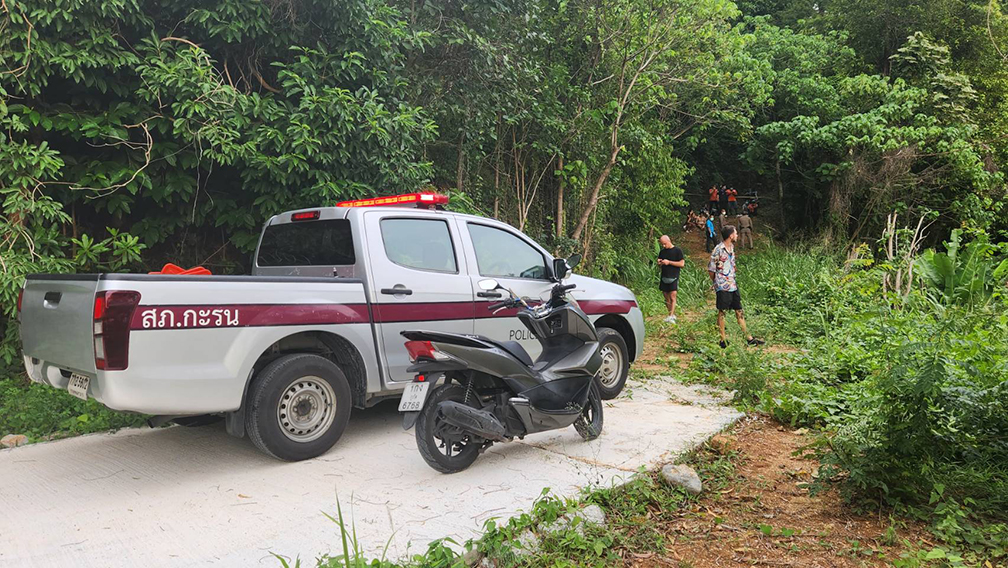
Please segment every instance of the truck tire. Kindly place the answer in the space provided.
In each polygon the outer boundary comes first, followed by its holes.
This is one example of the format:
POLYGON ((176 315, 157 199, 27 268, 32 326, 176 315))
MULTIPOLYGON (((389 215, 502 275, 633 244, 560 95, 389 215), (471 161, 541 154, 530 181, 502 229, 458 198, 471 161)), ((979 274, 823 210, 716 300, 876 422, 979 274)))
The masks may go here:
POLYGON ((610 328, 600 327, 597 331, 600 347, 600 351, 603 361, 597 375, 599 391, 603 400, 610 400, 616 398, 623 389, 629 374, 629 355, 626 343, 621 335, 616 331, 610 328))
POLYGON ((285 461, 298 461, 316 457, 326 452, 338 441, 349 420, 352 402, 351 390, 343 371, 330 360, 314 354, 294 354, 280 357, 263 368, 254 378, 247 395, 246 430, 253 444, 266 454, 285 461))

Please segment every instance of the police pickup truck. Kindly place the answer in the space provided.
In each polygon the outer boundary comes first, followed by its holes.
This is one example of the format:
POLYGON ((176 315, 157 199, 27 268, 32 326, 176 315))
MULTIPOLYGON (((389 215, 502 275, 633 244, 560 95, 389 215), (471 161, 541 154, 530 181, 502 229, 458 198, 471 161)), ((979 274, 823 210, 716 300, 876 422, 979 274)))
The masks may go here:
MULTIPOLYGON (((525 298, 540 299, 552 289, 553 257, 542 247, 512 227, 496 220, 440 210, 448 198, 439 194, 419 193, 349 202, 277 215, 264 224, 250 276, 205 276, 118 274, 38 274, 28 276, 18 301, 24 362, 30 378, 115 409, 151 414, 162 420, 223 413, 229 434, 249 437, 260 450, 283 460, 299 460, 318 456, 332 447, 345 429, 352 407, 365 408, 387 398, 398 397, 413 378, 406 370, 410 363, 400 331, 415 329, 484 335, 533 360, 541 349, 510 310, 492 314, 488 307, 502 298, 500 292, 480 290, 477 282, 489 276, 525 298)), ((629 363, 641 353, 645 334, 642 314, 631 291, 612 283, 575 275, 569 280, 578 287, 571 293, 599 329, 604 362, 598 378, 605 398, 616 397, 627 379, 629 363)))

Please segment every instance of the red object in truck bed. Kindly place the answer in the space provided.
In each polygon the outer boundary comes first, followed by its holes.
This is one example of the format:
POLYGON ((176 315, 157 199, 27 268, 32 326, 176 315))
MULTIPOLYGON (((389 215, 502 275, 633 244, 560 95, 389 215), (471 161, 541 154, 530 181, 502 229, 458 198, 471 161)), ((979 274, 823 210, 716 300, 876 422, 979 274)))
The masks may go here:
POLYGON ((161 274, 184 275, 211 275, 211 272, 207 269, 201 266, 185 269, 181 268, 181 267, 171 263, 168 263, 163 266, 161 270, 156 272, 149 272, 149 274, 161 274))

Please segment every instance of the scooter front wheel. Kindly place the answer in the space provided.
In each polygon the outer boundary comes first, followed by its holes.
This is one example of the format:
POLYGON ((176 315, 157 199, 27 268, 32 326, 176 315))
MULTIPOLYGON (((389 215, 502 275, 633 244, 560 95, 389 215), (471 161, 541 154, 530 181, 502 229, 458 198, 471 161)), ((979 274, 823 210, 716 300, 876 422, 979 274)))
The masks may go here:
POLYGON ((582 415, 575 421, 574 426, 579 435, 586 441, 590 441, 595 439, 601 434, 603 426, 603 404, 597 383, 597 379, 593 379, 591 385, 588 399, 582 411, 582 415))
MULTIPOLYGON (((438 408, 440 403, 446 401, 466 403, 466 389, 456 384, 447 384, 436 388, 429 395, 416 421, 415 430, 417 445, 421 455, 430 467, 442 473, 454 473, 465 470, 475 461, 478 456, 482 441, 461 429, 444 421, 438 408)), ((475 406, 471 399, 468 404, 475 406)))

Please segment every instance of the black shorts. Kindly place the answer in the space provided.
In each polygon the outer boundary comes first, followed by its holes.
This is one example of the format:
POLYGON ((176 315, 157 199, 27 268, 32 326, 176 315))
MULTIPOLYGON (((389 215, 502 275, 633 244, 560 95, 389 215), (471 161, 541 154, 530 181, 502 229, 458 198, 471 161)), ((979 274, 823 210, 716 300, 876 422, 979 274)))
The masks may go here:
POLYGON ((738 290, 733 291, 717 291, 716 306, 719 311, 733 310, 738 311, 742 310, 741 296, 738 290))
POLYGON ((678 287, 678 277, 671 283, 659 282, 659 289, 663 292, 670 292, 677 291, 678 287))

